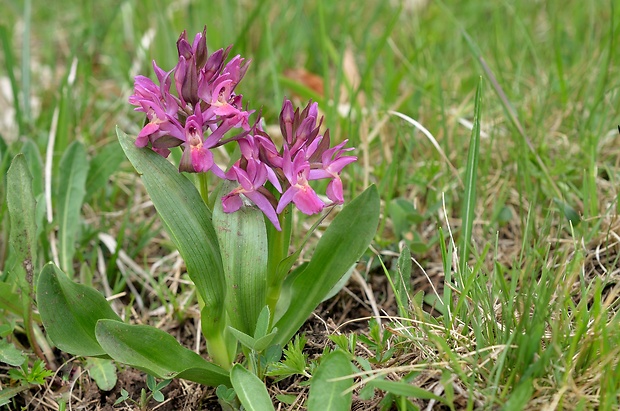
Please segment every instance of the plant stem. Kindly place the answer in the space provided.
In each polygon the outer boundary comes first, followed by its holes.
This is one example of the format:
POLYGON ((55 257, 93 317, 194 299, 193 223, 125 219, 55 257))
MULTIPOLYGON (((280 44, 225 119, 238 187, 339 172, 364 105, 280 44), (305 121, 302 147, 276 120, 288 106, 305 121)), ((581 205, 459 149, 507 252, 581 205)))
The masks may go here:
POLYGON ((209 189, 208 178, 207 173, 197 173, 198 180, 199 186, 199 191, 202 198, 205 204, 210 210, 211 208, 209 204, 209 189))
POLYGON ((213 362, 226 370, 230 370, 232 366, 231 356, 229 354, 224 336, 222 334, 218 334, 207 338, 207 350, 213 362))
POLYGON ((268 238, 269 246, 267 287, 267 304, 270 310, 271 321, 274 315, 277 302, 280 296, 284 275, 278 272, 280 262, 287 256, 291 235, 291 219, 289 216, 291 211, 290 206, 284 214, 280 217, 282 229, 282 232, 268 225, 268 238))

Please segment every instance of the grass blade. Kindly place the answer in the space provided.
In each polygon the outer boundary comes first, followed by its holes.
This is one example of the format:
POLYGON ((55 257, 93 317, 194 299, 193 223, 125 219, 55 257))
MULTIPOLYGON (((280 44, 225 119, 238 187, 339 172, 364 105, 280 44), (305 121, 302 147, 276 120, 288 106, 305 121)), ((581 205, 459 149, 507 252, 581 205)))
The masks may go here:
POLYGON ((472 133, 470 141, 464 185, 465 189, 461 213, 462 227, 460 235, 460 247, 461 253, 459 261, 460 286, 464 285, 463 281, 465 277, 470 250, 473 224, 475 217, 476 195, 476 185, 479 153, 480 137, 480 116, 482 93, 482 78, 480 78, 478 84, 475 97, 474 118, 472 133))
POLYGON ((124 160, 124 157, 121 149, 117 143, 111 143, 102 148, 97 155, 93 157, 86 182, 86 201, 94 195, 96 191, 105 186, 109 178, 117 169, 124 160))
POLYGON ((14 56, 12 51, 10 37, 7 29, 4 25, 0 25, 0 41, 2 45, 4 53, 4 59, 7 73, 11 87, 13 102, 13 106, 15 110, 15 117, 19 132, 20 135, 26 134, 25 133, 23 116, 20 104, 19 90, 14 70, 16 64, 14 56))

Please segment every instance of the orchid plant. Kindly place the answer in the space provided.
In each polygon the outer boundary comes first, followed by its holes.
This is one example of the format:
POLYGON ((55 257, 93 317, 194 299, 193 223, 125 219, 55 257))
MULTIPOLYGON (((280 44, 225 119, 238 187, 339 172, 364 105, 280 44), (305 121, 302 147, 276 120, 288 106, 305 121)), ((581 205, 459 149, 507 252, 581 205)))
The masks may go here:
POLYGON ((282 141, 280 149, 266 130, 259 115, 243 106, 242 95, 236 91, 250 64, 239 55, 228 60, 231 47, 208 54, 205 29, 190 42, 184 31, 177 42, 178 63, 171 71, 165 71, 152 62, 157 82, 138 75, 129 102, 146 115, 146 123, 135 139, 118 130, 119 141, 127 157, 140 175, 160 217, 186 264, 187 272, 196 288, 201 311, 201 330, 207 342, 208 360, 179 344, 174 337, 157 328, 124 323, 96 290, 74 282, 53 264, 45 266, 39 278, 37 290, 38 309, 49 336, 58 348, 74 355, 110 358, 145 371, 159 378, 183 378, 209 385, 235 385, 235 375, 244 379, 247 369, 238 364, 233 366, 241 350, 245 355, 245 366, 257 375, 259 367, 250 354, 281 346, 288 342, 319 303, 344 284, 350 272, 373 238, 379 219, 379 201, 376 187, 371 187, 341 209, 321 236, 310 260, 295 266, 302 248, 291 251, 292 217, 294 207, 306 215, 320 214, 344 203, 343 186, 340 174, 344 167, 356 160, 345 140, 332 146, 329 130, 323 131, 317 103, 310 102, 304 109, 295 109, 289 100, 284 101, 279 118, 282 141), (227 170, 215 161, 214 149, 231 143, 238 158, 227 170), (319 196, 310 183, 316 180, 327 180, 325 196, 319 196), (183 150, 177 168, 167 158, 177 146, 183 150), (220 182, 210 191, 209 174, 215 175, 220 182), (198 178, 187 178, 191 172, 198 178))

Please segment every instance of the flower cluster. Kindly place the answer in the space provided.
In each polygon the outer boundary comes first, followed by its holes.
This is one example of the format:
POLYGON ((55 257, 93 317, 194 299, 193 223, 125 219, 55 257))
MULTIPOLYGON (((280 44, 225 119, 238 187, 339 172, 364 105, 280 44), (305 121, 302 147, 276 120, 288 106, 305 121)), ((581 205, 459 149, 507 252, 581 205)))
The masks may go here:
POLYGON ((258 119, 251 127, 248 119, 253 112, 242 108, 242 94, 236 94, 235 89, 247 71, 248 63, 238 55, 226 63, 231 47, 207 54, 206 27, 190 44, 184 31, 177 41, 178 64, 168 73, 152 63, 159 85, 143 75, 135 78, 134 94, 130 96, 129 102, 138 107, 134 110, 146 113, 147 122, 136 138, 137 147, 151 146, 160 155, 168 157, 171 148, 180 146, 183 152, 179 166, 179 171, 200 173, 209 171, 221 178, 236 181, 239 185, 221 199, 224 212, 235 212, 242 206, 244 197, 254 203, 280 231, 278 216, 291 202, 302 212, 309 215, 319 213, 328 205, 343 203, 342 182, 339 175, 344 166, 356 160, 356 157, 343 155, 353 148, 344 148, 347 140, 331 148, 329 130, 321 134, 322 117, 319 119, 317 103, 310 102, 302 111, 294 109, 291 101, 285 100, 279 118, 283 139, 283 146, 279 151, 272 139, 262 128, 258 119), (215 163, 212 149, 236 140, 242 156, 226 173, 215 163), (326 194, 331 203, 325 204, 310 185, 309 180, 329 179, 326 194), (233 129, 242 130, 232 137, 224 137, 233 129), (268 182, 276 189, 271 191, 264 185, 268 182), (171 90, 173 80, 176 88, 176 95, 171 90))

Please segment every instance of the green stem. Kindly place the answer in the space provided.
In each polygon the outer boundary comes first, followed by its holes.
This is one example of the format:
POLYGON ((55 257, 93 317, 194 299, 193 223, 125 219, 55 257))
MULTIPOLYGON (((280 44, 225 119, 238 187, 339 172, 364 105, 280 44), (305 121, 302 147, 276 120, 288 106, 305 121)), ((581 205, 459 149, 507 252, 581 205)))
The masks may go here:
POLYGON ((213 362, 226 370, 230 370, 232 367, 232 363, 231 356, 228 349, 225 336, 221 333, 217 333, 207 336, 206 332, 210 332, 212 330, 205 330, 203 326, 202 332, 205 336, 207 344, 207 350, 210 357, 213 362))
POLYGON ((270 310, 272 321, 276 306, 279 299, 282 287, 282 283, 286 273, 279 273, 278 269, 280 262, 286 258, 288 254, 288 250, 290 243, 292 227, 292 220, 291 216, 292 210, 291 206, 288 206, 285 211, 280 217, 282 231, 277 231, 271 224, 267 224, 269 245, 267 289, 267 304, 270 310))
POLYGON ((275 312, 277 303, 279 299, 281 291, 281 282, 278 284, 271 284, 268 286, 266 302, 269 307, 270 313, 270 322, 273 322, 273 317, 275 312))
POLYGON ((209 202, 209 186, 207 173, 197 173, 198 181, 198 188, 202 199, 209 209, 211 209, 209 202))
POLYGON ((33 314, 32 303, 30 298, 24 313, 24 328, 26 335, 28 341, 35 354, 43 361, 47 361, 41 350, 38 344, 34 335, 33 322, 32 318, 33 314))

